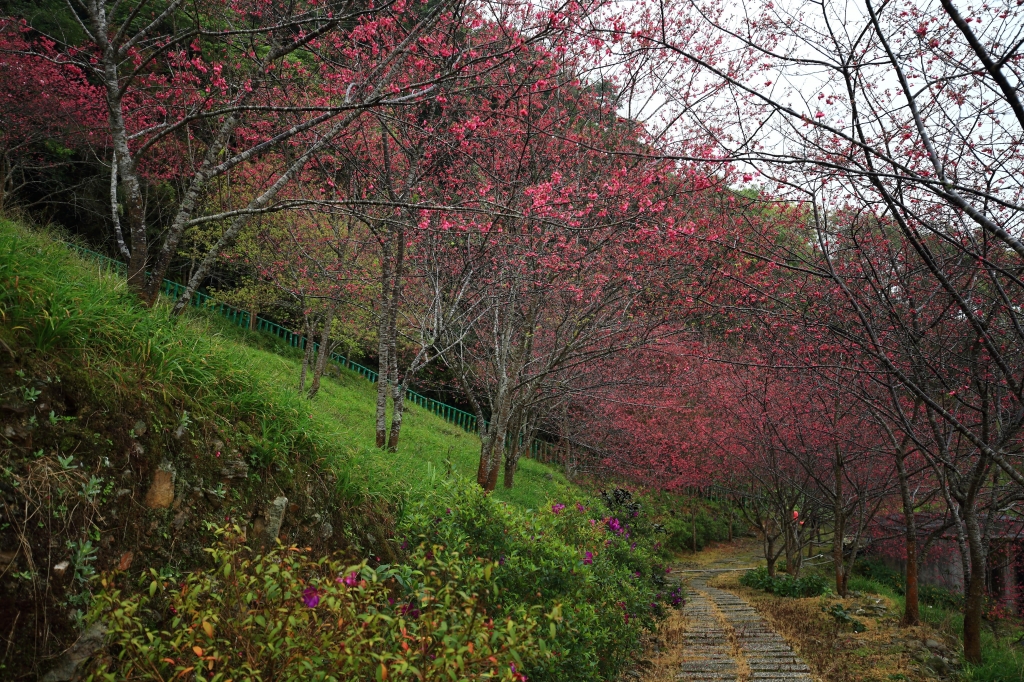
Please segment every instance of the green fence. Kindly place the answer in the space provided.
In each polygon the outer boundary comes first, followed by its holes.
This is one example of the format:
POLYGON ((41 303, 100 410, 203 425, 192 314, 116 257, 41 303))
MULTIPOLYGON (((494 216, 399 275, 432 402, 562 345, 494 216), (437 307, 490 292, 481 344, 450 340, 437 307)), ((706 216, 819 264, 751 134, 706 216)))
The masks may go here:
MULTIPOLYGON (((215 300, 206 293, 194 292, 189 303, 195 307, 205 307, 221 315, 240 327, 251 328, 278 336, 294 347, 305 349, 307 341, 305 336, 257 315, 255 326, 251 324, 251 313, 215 300)), ((477 416, 409 390, 405 399, 470 432, 477 432, 477 416)), ((113 270, 122 275, 126 275, 126 267, 124 263, 72 243, 67 244, 84 257, 99 263, 103 267, 113 270)), ((335 353, 330 358, 339 366, 353 371, 372 382, 377 382, 378 373, 335 353)), ((556 448, 550 442, 534 439, 526 456, 543 461, 550 461, 556 453, 556 448)), ((176 301, 186 290, 185 285, 165 279, 161 288, 162 295, 176 301)), ((319 344, 314 341, 314 349, 318 350, 319 344)))

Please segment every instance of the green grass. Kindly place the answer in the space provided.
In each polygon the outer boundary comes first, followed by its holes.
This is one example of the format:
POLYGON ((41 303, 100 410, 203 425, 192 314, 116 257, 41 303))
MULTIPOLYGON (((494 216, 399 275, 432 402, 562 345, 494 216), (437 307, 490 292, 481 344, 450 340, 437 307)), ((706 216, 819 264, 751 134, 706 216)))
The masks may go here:
MULTIPOLYGON (((415 405, 407 405, 398 453, 384 453, 375 446, 375 385, 351 370, 341 370, 340 378, 326 377, 316 398, 305 402, 296 389, 301 363, 299 352, 270 335, 242 330, 213 315, 193 314, 193 323, 205 325, 207 335, 219 339, 231 365, 245 370, 264 384, 304 405, 321 436, 334 443, 353 479, 374 492, 401 490, 414 494, 427 488, 432 471, 443 471, 449 458, 453 469, 468 478, 475 478, 480 449, 480 438, 415 405)), ((500 486, 494 493, 497 498, 530 509, 536 509, 563 493, 570 484, 558 470, 532 460, 520 460, 514 489, 507 490, 500 486)), ((580 493, 573 485, 574 495, 580 493)))
MULTIPOLYGON (((1013 644, 1024 632, 1018 624, 1006 623, 1000 630, 998 638, 991 627, 982 627, 982 648, 983 662, 979 667, 965 664, 963 680, 973 682, 1016 682, 1024 679, 1024 650, 1013 644)), ((960 639, 963 633, 963 615, 958 611, 921 604, 920 613, 922 621, 941 631, 956 635, 960 639)), ((877 581, 854 575, 849 582, 849 589, 885 596, 893 600, 901 614, 905 606, 905 598, 889 586, 877 581)))
MULTIPOLYGON (((158 394, 168 401, 190 406, 198 419, 212 420, 227 428, 237 428, 236 421, 246 421, 250 432, 238 435, 268 457, 311 456, 349 485, 367 494, 392 498, 418 495, 430 487, 432 474, 444 473, 449 460, 453 469, 468 478, 475 477, 480 439, 414 405, 408 406, 398 453, 385 453, 374 447, 375 386, 352 371, 342 370, 340 378, 325 378, 318 396, 309 402, 297 390, 301 358, 298 352, 270 335, 243 330, 206 311, 193 311, 175 319, 165 303, 148 309, 140 305, 121 278, 83 260, 59 242, 5 219, 0 222, 0 341, 13 348, 27 346, 38 355, 53 354, 111 394, 110 401, 148 401, 158 394)), ((497 489, 495 497, 527 509, 536 509, 574 488, 556 468, 522 459, 513 490, 497 489)))

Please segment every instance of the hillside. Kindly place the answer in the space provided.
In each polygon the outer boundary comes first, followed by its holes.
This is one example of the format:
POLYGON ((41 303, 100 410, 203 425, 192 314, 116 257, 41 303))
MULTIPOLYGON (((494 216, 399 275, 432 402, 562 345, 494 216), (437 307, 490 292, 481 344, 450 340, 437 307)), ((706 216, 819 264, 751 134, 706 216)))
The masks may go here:
POLYGON ((0 530, 0 630, 10 634, 8 654, 0 663, 4 679, 26 679, 69 660, 58 658, 113 595, 96 583, 98 576, 131 575, 122 599, 154 580, 149 592, 200 576, 215 527, 238 527, 253 548, 272 547, 275 538, 308 549, 312 557, 334 553, 348 562, 411 562, 416 537, 463 544, 468 554, 497 561, 487 580, 508 580, 499 608, 530 621, 533 607, 557 615, 571 593, 582 622, 557 628, 573 655, 555 655, 557 641, 539 645, 536 665, 558 678, 563 665, 596 673, 627 661, 658 597, 636 580, 664 575, 649 556, 623 540, 621 557, 608 548, 606 564, 590 558, 619 541, 585 510, 602 507, 548 466, 523 461, 515 489, 484 496, 462 479, 475 471, 479 439, 412 405, 409 409, 399 453, 384 453, 373 446, 373 385, 352 372, 336 370, 312 402, 296 391, 299 357, 276 338, 234 328, 202 310, 173 319, 165 306, 141 307, 120 279, 80 259, 59 242, 9 221, 0 222, 0 486, 4 518, 0 530), (622 620, 622 608, 634 602, 648 614, 622 620), (572 514, 548 508, 552 500, 573 501, 572 514), (606 622, 598 638, 583 621, 606 622), (611 641, 633 643, 610 653, 611 641), (604 579, 590 575, 600 566, 604 579))

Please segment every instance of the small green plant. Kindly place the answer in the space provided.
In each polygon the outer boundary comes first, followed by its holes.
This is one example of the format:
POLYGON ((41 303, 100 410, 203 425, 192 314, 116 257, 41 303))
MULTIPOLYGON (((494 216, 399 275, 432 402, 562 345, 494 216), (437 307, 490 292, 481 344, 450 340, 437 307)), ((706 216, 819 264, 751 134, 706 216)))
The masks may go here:
POLYGON ((74 416, 57 416, 53 410, 50 410, 49 415, 49 422, 51 426, 55 426, 62 422, 68 422, 76 420, 74 416))
POLYGON ((22 389, 22 396, 24 401, 34 403, 39 397, 41 395, 41 391, 31 386, 27 386, 22 389))
POLYGON ((58 454, 57 459, 63 469, 68 470, 77 468, 77 465, 74 464, 74 460, 73 455, 62 456, 58 454))
POLYGON ((833 618, 839 626, 848 626, 856 633, 864 632, 867 629, 863 622, 855 618, 844 607, 841 603, 836 603, 830 606, 823 606, 822 610, 833 618))
POLYGON ((74 578, 76 582, 85 584, 96 574, 94 563, 98 549, 93 544, 91 540, 81 540, 79 541, 70 541, 67 543, 72 552, 71 561, 74 571, 74 578))
POLYGON ((740 584, 780 596, 798 598, 820 596, 828 591, 828 584, 825 578, 819 575, 811 574, 797 578, 787 574, 770 576, 764 566, 745 573, 740 579, 740 584))
POLYGON ((94 501, 97 496, 103 491, 103 478, 95 476, 91 476, 90 479, 83 484, 82 495, 90 502, 94 501))

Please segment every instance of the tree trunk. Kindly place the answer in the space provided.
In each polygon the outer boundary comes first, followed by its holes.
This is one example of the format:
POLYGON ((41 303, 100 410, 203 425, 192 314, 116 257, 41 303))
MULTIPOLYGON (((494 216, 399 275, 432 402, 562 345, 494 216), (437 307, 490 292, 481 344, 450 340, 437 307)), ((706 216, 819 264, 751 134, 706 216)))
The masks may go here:
POLYGON ((766 531, 764 534, 765 553, 767 572, 770 577, 774 577, 776 574, 776 568, 775 539, 766 531))
POLYGON ((693 552, 697 553, 698 549, 697 532, 697 522, 696 524, 697 512, 695 505, 692 510, 691 517, 692 546, 693 552))
POLYGON ((401 299, 404 271, 404 231, 396 230, 392 238, 396 240, 395 245, 395 261, 393 273, 388 322, 388 356, 389 374, 392 392, 392 422, 387 445, 387 449, 393 453, 397 450, 403 416, 404 400, 409 376, 400 379, 398 372, 397 339, 397 322, 398 310, 401 299))
POLYGON ((733 509, 731 503, 728 506, 728 540, 730 543, 734 540, 733 533, 733 518, 734 514, 733 509))
POLYGON ((905 583, 905 608, 901 623, 905 627, 918 625, 920 620, 919 613, 919 600, 917 550, 917 537, 915 511, 906 471, 905 454, 901 451, 897 452, 896 463, 905 523, 906 564, 905 583))
POLYGON ((844 599, 847 595, 847 583, 848 579, 843 554, 843 547, 846 530, 846 518, 843 503, 843 461, 838 447, 836 447, 834 465, 834 487, 833 508, 834 524, 833 553, 836 587, 836 593, 844 599))
POLYGON ((400 383, 396 382, 393 391, 393 408, 392 421, 387 446, 388 451, 392 452, 396 452, 398 447, 404 412, 404 401, 407 388, 404 382, 400 383))
POLYGON ((385 243, 381 261, 381 278, 380 319, 378 329, 378 374, 376 412, 376 446, 383 449, 386 444, 387 429, 386 412, 391 366, 389 354, 391 346, 389 338, 389 326, 391 298, 391 267, 390 244, 385 243))
POLYGON ((970 557, 971 572, 967 586, 964 610, 964 657, 968 662, 976 665, 982 663, 981 642, 982 619, 985 593, 986 558, 973 498, 964 507, 964 519, 970 557))
POLYGON ((312 319, 312 315, 307 315, 304 321, 305 341, 305 346, 299 384, 299 393, 304 392, 307 374, 313 355, 315 345, 313 341, 314 325, 312 319))
MULTIPOLYGON (((509 407, 502 406, 497 415, 492 416, 494 422, 491 427, 493 431, 491 438, 490 448, 487 456, 485 476, 482 485, 485 491, 491 492, 496 488, 498 475, 503 458, 509 415, 509 407)), ((502 402, 507 403, 508 399, 502 402)))
POLYGON ((313 377, 309 392, 307 397, 312 400, 318 392, 322 376, 326 368, 327 362, 331 354, 330 335, 333 320, 337 307, 337 302, 332 301, 329 305, 325 315, 325 319, 314 366, 313 377))

